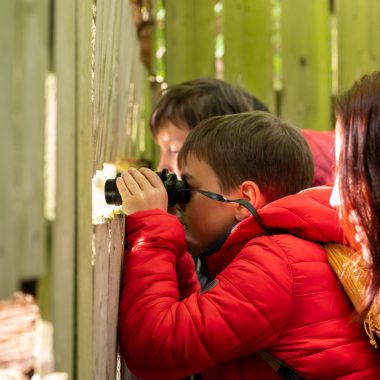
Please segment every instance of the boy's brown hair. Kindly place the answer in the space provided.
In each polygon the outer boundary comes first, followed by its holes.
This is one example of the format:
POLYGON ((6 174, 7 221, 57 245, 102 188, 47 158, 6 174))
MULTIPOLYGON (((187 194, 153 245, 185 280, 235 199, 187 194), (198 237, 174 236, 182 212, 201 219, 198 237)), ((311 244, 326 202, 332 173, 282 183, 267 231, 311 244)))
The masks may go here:
POLYGON ((158 103, 152 115, 150 125, 153 136, 156 136, 163 122, 170 121, 178 127, 186 129, 192 129, 201 121, 209 117, 223 115, 245 112, 254 110, 269 111, 267 107, 254 96, 222 80, 211 78, 200 78, 168 87, 163 94, 158 103))
POLYGON ((223 192, 237 188, 244 180, 252 180, 257 184, 269 202, 294 193, 311 186, 313 177, 313 159, 308 145, 298 129, 282 121, 277 117, 269 113, 260 111, 249 112, 231 115, 212 117, 201 122, 196 128, 192 129, 179 153, 178 162, 180 169, 184 164, 188 157, 192 156, 207 163, 216 173, 220 181, 220 186, 223 192))

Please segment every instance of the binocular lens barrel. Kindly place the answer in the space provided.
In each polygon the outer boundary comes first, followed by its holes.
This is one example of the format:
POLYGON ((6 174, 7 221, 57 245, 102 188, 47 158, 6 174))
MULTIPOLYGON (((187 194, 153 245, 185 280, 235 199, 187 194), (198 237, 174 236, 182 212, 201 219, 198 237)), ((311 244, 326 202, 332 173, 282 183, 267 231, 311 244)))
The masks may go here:
POLYGON ((122 199, 117 187, 116 182, 116 178, 114 179, 110 179, 106 180, 105 185, 105 200, 107 204, 115 205, 117 206, 122 205, 122 199))
MULTIPOLYGON (((190 196, 190 192, 185 181, 178 180, 174 173, 169 173, 168 169, 163 169, 162 171, 157 173, 164 185, 168 195, 168 207, 172 207, 179 203, 185 204, 189 202, 190 196)), ((113 179, 106 180, 105 185, 105 200, 107 204, 114 205, 122 205, 122 199, 117 187, 116 182, 117 177, 113 179)))

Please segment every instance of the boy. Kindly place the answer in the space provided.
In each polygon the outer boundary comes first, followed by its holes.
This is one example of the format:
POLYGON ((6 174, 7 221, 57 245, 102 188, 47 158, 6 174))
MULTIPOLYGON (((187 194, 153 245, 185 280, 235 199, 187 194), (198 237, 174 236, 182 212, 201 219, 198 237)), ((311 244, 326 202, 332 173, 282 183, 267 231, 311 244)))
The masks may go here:
POLYGON ((130 169, 116 182, 123 199, 123 209, 126 214, 126 246, 124 276, 119 313, 119 334, 122 353, 131 371, 144 379, 177 379, 202 370, 204 379, 278 379, 289 367, 302 378, 347 379, 380 378, 379 353, 371 347, 359 325, 352 320, 352 308, 327 261, 324 249, 314 242, 341 241, 342 237, 337 214, 329 205, 330 188, 314 189, 294 194, 310 185, 313 173, 312 158, 307 144, 298 131, 269 113, 254 112, 207 119, 191 131, 179 154, 178 162, 189 189, 190 199, 183 206, 182 226, 175 216, 167 214, 167 194, 158 176, 148 169, 130 169), (185 248, 191 253, 202 257, 212 280, 204 290, 199 292, 192 261, 185 248), (276 372, 256 354, 263 350, 285 363, 276 372))
MULTIPOLYGON (((150 124, 152 133, 160 149, 160 159, 157 169, 167 168, 178 175, 177 160, 178 153, 190 130, 194 128, 199 122, 209 117, 225 115, 257 110, 269 112, 267 106, 254 96, 222 80, 211 78, 201 78, 171 86, 166 90, 153 111, 150 124)), ((316 131, 303 129, 302 133, 309 145, 314 159, 314 175, 313 186, 329 183, 333 182, 334 172, 333 131, 316 131)))

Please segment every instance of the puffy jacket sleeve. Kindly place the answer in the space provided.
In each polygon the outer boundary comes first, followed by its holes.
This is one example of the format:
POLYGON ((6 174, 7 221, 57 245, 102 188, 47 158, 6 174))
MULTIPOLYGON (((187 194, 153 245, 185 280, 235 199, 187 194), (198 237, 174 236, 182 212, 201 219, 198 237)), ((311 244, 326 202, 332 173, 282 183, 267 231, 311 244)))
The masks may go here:
MULTIPOLYGON (((185 239, 182 227, 176 218, 156 210, 152 212, 140 212, 127 217, 127 249, 125 258, 124 275, 119 314, 119 337, 122 353, 128 366, 134 374, 147 379, 169 379, 180 378, 203 370, 219 363, 260 350, 274 342, 282 330, 290 311, 292 278, 290 269, 276 247, 268 243, 268 239, 258 237, 254 245, 245 247, 234 260, 211 284, 210 289, 200 293, 194 285, 186 298, 181 299, 177 277, 178 263, 185 257, 185 239)), ((195 275, 193 267, 182 275, 190 284, 195 275)))

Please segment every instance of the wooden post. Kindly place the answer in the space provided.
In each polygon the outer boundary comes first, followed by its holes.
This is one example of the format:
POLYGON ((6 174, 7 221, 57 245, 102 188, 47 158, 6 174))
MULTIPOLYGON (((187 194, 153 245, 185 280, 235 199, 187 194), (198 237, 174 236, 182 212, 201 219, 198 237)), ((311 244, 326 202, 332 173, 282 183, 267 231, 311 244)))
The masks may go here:
POLYGON ((78 33, 77 54, 77 78, 78 82, 77 91, 77 163, 76 200, 77 218, 76 263, 77 267, 76 286, 76 327, 76 369, 77 379, 92 379, 93 351, 93 321, 92 317, 93 303, 93 280, 92 257, 92 206, 91 179, 93 171, 93 151, 91 87, 92 55, 91 43, 92 37, 92 0, 79 0, 77 4, 77 15, 76 21, 78 33))
POLYGON ((2 234, 3 238, 0 244, 0 256, 1 276, 4 286, 0 286, 0 297, 10 297, 19 286, 22 280, 36 279, 44 273, 45 233, 44 208, 44 126, 45 78, 47 70, 47 27, 48 5, 46 0, 36 2, 6 1, 1 4, 1 39, 2 56, 1 61, 1 72, 2 98, 0 107, 3 118, 1 133, 1 150, 3 155, 0 172, 4 181, 4 186, 1 192, 2 234))
POLYGON ((216 1, 212 0, 166 0, 166 77, 168 84, 175 84, 183 81, 206 76, 211 77, 215 77, 215 36, 216 38, 214 7, 216 1))
POLYGON ((5 0, 1 2, 0 11, 0 45, 2 53, 0 57, 0 113, 2 120, 2 126, 0 129, 0 175, 2 179, 2 185, 0 188, 0 210, 1 214, 0 221, 1 236, 0 243, 0 299, 10 298, 17 288, 18 276, 19 272, 17 263, 16 242, 14 237, 15 229, 15 215, 13 211, 13 206, 16 200, 14 188, 15 178, 18 174, 14 171, 14 162, 18 158, 13 147, 15 146, 13 108, 13 100, 16 95, 14 87, 14 65, 16 64, 15 51, 15 35, 17 31, 16 22, 17 12, 16 12, 14 0, 5 0))
POLYGON ((106 220, 101 224, 94 225, 94 307, 93 311, 94 337, 94 355, 93 380, 116 379, 117 337, 117 328, 119 293, 121 268, 124 246, 124 216, 118 215, 112 220, 106 220))
POLYGON ((54 347, 56 370, 67 372, 71 380, 75 378, 74 368, 75 348, 74 344, 75 298, 75 263, 77 218, 76 201, 77 194, 76 171, 77 160, 76 149, 76 124, 77 120, 76 107, 77 98, 76 85, 76 0, 55 1, 55 25, 54 66, 57 78, 57 159, 56 196, 56 217, 53 228, 53 254, 52 269, 53 303, 54 347))
POLYGON ((30 2, 20 2, 20 11, 17 15, 21 24, 21 30, 19 44, 20 49, 18 58, 20 59, 22 73, 16 73, 22 77, 22 91, 18 95, 21 114, 15 115, 19 116, 17 128, 17 144, 21 149, 21 159, 17 159, 15 169, 21 186, 19 190, 22 197, 19 210, 19 224, 17 229, 22 239, 16 239, 19 243, 18 250, 21 254, 21 277, 25 279, 36 279, 44 273, 45 244, 44 197, 44 156, 45 124, 45 82, 47 71, 48 56, 47 54, 48 36, 47 32, 48 4, 46 0, 30 2))
POLYGON ((223 5, 224 62, 224 79, 233 84, 239 85, 256 96, 268 106, 274 112, 273 66, 272 21, 272 5, 271 1, 265 0, 224 0, 223 5))
POLYGON ((329 4, 328 0, 311 1, 295 0, 283 0, 282 5, 283 77, 282 112, 281 117, 293 123, 298 127, 303 128, 322 130, 330 129, 332 125, 331 118, 331 55, 330 46, 331 42, 329 4))
POLYGON ((336 8, 338 31, 338 91, 341 92, 346 90, 351 87, 354 82, 364 75, 380 68, 380 3, 376 0, 358 0, 354 1, 346 0, 336 0, 337 8, 336 8))

